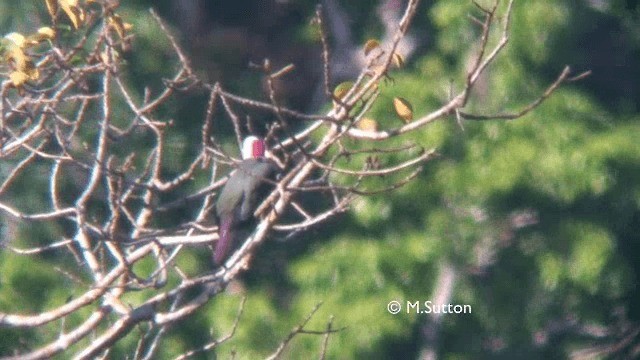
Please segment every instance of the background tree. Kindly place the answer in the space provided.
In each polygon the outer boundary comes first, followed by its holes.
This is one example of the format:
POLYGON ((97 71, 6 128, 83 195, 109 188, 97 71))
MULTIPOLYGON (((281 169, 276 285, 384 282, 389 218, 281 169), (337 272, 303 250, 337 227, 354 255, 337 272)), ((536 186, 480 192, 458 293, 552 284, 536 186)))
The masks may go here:
POLYGON ((635 356, 638 351, 638 165, 637 72, 631 60, 638 56, 637 9, 613 0, 596 8, 588 2, 503 2, 492 12, 493 2, 469 3, 442 1, 407 6, 413 33, 397 38, 410 46, 390 50, 388 19, 400 24, 400 36, 406 29, 402 2, 324 2, 324 16, 314 17, 314 2, 250 2, 236 8, 195 1, 157 4, 163 14, 200 14, 175 23, 185 31, 179 41, 143 7, 105 2, 47 1, 49 15, 43 3, 21 3, 4 22, 8 34, 3 43, 5 81, 2 86, 3 169, 2 208, 4 219, 0 298, 2 355, 87 357, 107 351, 108 358, 199 356, 214 346, 219 356, 264 357, 270 354, 296 356, 321 353, 329 357, 419 357, 452 356, 557 357, 595 355, 635 356), (264 212, 269 214, 243 249, 228 261, 228 268, 211 271, 210 252, 201 247, 217 237, 207 211, 236 154, 239 137, 251 131, 265 133, 287 172, 264 212), (470 304, 474 312, 465 315, 389 314, 385 308, 391 300, 470 304), (588 68, 594 73, 569 87, 557 86, 588 68), (402 187, 371 196, 355 195, 404 183, 402 187), (317 125, 317 130, 294 142, 289 138, 317 125), (418 171, 434 147, 440 156, 418 171), (534 112, 523 114, 537 100, 548 100, 534 112), (562 71, 565 63, 575 64, 576 72, 562 71), (405 63, 401 71, 389 71, 394 63, 405 63), (302 336, 309 328, 324 336, 302 336), (516 122, 474 120, 519 118, 516 122), (178 67, 166 66, 170 57, 178 67))

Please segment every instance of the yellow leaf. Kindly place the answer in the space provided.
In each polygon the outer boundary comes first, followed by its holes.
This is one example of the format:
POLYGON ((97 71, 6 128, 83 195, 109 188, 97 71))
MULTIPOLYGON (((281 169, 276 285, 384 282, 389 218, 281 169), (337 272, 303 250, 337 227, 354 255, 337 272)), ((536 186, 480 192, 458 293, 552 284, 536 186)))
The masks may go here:
POLYGON ((106 64, 110 64, 120 59, 120 56, 118 52, 114 49, 111 51, 105 50, 100 53, 100 59, 102 63, 106 64))
POLYGON ((105 64, 109 64, 110 63, 108 54, 107 54, 106 50, 100 53, 100 58, 101 62, 105 64))
POLYGON ((413 118, 413 112, 412 105, 406 100, 400 97, 395 97, 393 100, 394 109, 399 118, 403 120, 406 123, 410 122, 413 118))
POLYGON ((24 72, 26 70, 28 61, 32 61, 30 59, 24 52, 20 47, 14 45, 9 47, 5 54, 6 60, 12 65, 14 69, 24 72))
POLYGON ((351 81, 346 81, 336 86, 333 92, 333 96, 337 99, 342 99, 349 91, 353 86, 355 84, 351 81))
POLYGON ((394 52, 392 56, 392 61, 394 65, 398 68, 400 68, 404 66, 405 60, 404 62, 404 58, 401 54, 394 52))
POLYGON ((19 33, 14 32, 5 36, 5 39, 7 39, 13 43, 16 46, 22 50, 25 46, 27 42, 25 36, 19 33))
POLYGON ((360 119, 356 125, 357 128, 362 130, 369 131, 377 131, 378 129, 378 124, 376 120, 370 118, 364 117, 360 119))
POLYGON ((368 39, 364 46, 364 53, 366 57, 372 50, 373 50, 379 47, 380 45, 379 41, 375 39, 368 39))
POLYGON ((56 15, 58 9, 58 5, 57 0, 45 0, 48 11, 51 17, 54 18, 56 15))
POLYGON ((34 34, 28 37, 28 41, 32 44, 36 44, 42 42, 46 40, 51 40, 55 38, 55 30, 49 27, 43 27, 39 29, 38 29, 37 33, 34 34))
POLYGON ((115 30, 119 37, 122 39, 124 38, 126 34, 125 33, 126 31, 124 23, 120 16, 116 14, 113 15, 109 17, 108 18, 108 25, 115 30))
POLYGON ((38 29, 37 34, 41 35, 43 39, 51 40, 55 38, 55 30, 50 27, 42 27, 38 29))
POLYGON ((82 9, 78 5, 77 0, 59 0, 59 4, 62 8, 65 13, 72 23, 75 29, 78 29, 81 24, 84 20, 84 13, 82 9))
POLYGON ((9 74, 9 78, 11 82, 15 87, 19 88, 23 86, 29 78, 29 77, 26 73, 19 71, 14 71, 9 74))
MULTIPOLYGON (((39 72, 34 64, 32 60, 22 49, 15 45, 9 47, 5 53, 5 58, 11 66, 14 71, 13 73, 20 73, 25 75, 29 79, 34 80, 39 77, 39 72)), ((18 77, 17 80, 19 80, 21 75, 15 74, 14 77, 18 77)))

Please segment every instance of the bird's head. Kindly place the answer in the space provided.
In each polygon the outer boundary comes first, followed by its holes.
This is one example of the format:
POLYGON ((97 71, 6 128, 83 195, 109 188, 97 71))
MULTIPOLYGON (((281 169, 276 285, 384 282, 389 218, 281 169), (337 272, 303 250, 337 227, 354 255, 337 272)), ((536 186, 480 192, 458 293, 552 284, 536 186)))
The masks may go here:
POLYGON ((259 158, 264 157, 265 153, 265 144, 264 140, 259 138, 255 136, 249 136, 243 141, 242 148, 242 159, 259 158))

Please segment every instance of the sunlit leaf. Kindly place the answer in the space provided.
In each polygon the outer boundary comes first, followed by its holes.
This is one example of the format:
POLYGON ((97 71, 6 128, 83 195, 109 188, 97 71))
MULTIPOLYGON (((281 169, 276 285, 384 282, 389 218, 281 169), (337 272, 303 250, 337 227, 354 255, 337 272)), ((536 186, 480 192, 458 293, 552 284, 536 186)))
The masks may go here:
POLYGON ((24 52, 20 47, 14 45, 9 47, 5 54, 5 58, 16 70, 20 71, 25 72, 28 66, 27 64, 31 61, 30 59, 24 52))
POLYGON ((121 55, 119 51, 115 48, 110 48, 112 49, 104 49, 99 55, 99 59, 102 63, 107 64, 112 64, 121 60, 121 55))
POLYGON ((59 4, 62 8, 65 13, 72 23, 75 29, 78 29, 81 24, 84 20, 84 12, 78 5, 77 0, 59 0, 59 4))
POLYGON ((14 71, 9 74, 9 78, 14 87, 21 88, 28 79, 29 81, 29 76, 25 73, 21 71, 14 71))
POLYGON ((131 28, 131 24, 126 24, 124 23, 122 19, 119 15, 116 14, 111 16, 108 19, 108 25, 115 30, 118 35, 121 39, 125 37, 127 28, 127 25, 129 25, 129 29, 131 28))
POLYGON ((45 41, 49 40, 53 40, 55 37, 55 30, 49 27, 43 27, 39 29, 38 29, 37 33, 34 34, 28 37, 28 41, 30 41, 30 43, 35 44, 45 41))
POLYGON ((364 53, 366 57, 373 49, 379 48, 380 44, 378 40, 374 39, 368 39, 364 46, 364 53))
POLYGON ((370 131, 377 131, 378 129, 378 122, 375 120, 371 118, 363 117, 365 118, 362 118, 357 122, 356 127, 361 130, 370 131))
POLYGON ((407 100, 400 97, 395 97, 393 100, 394 109, 399 118, 403 120, 406 124, 413 119, 413 109, 411 104, 407 100))
POLYGON ((392 63, 398 68, 400 68, 404 66, 405 60, 404 62, 404 58, 401 54, 394 52, 392 55, 392 63))
POLYGON ((38 29, 37 34, 41 36, 44 41, 44 39, 48 40, 51 40, 55 38, 55 30, 50 27, 42 27, 38 29))
POLYGON ((14 45, 21 49, 25 47, 27 42, 25 36, 19 33, 14 32, 5 36, 5 39, 7 39, 13 43, 13 45, 14 45))
POLYGON ((13 84, 17 87, 21 86, 27 79, 36 80, 39 76, 39 72, 34 64, 33 60, 28 56, 20 46, 20 45, 25 46, 32 40, 25 39, 21 34, 13 33, 4 38, 6 48, 4 55, 5 60, 9 63, 13 71, 10 75, 10 78, 13 84))
POLYGON ((57 12, 58 8, 58 4, 57 0, 46 0, 46 3, 47 9, 51 17, 54 18, 57 12))
POLYGON ((346 81, 336 86, 333 92, 333 96, 338 99, 342 99, 348 92, 353 86, 355 84, 351 81, 346 81))

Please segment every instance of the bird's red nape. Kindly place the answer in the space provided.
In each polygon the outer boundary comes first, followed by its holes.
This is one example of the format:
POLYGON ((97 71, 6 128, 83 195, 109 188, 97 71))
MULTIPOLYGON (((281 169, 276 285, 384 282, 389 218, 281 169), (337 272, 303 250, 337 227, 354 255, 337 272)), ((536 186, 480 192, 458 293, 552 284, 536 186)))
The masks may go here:
POLYGON ((257 139, 253 141, 252 145, 252 149, 253 157, 256 158, 260 158, 264 156, 265 150, 265 146, 264 141, 260 139, 257 139))
POLYGON ((265 144, 264 140, 255 136, 249 136, 243 141, 241 149, 243 159, 254 159, 263 158, 265 153, 265 144))

